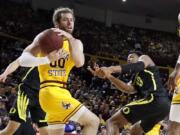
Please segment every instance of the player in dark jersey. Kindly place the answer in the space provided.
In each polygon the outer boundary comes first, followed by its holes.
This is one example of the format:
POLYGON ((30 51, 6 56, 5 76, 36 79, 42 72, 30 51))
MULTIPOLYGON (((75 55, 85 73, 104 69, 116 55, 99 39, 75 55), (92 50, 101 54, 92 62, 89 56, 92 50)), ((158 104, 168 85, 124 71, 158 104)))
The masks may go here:
MULTIPOLYGON (((28 113, 30 112, 32 122, 36 123, 39 128, 40 134, 43 135, 48 135, 47 127, 47 123, 45 121, 45 113, 41 108, 39 102, 39 94, 40 84, 39 75, 37 67, 35 67, 30 69, 22 80, 22 84, 21 82, 18 86, 18 93, 17 98, 12 108, 11 108, 9 113, 10 119, 8 123, 8 124, 4 130, 0 131, 0 135, 9 135, 15 133, 15 131, 19 128, 20 124, 26 121, 28 113)), ((19 64, 18 59, 10 64, 9 65, 6 69, 0 76, 0 81, 4 83, 8 75, 15 71, 19 66, 19 64)))
POLYGON ((102 78, 106 78, 110 80, 117 88, 123 92, 131 94, 137 93, 141 100, 134 101, 124 106, 107 121, 107 127, 109 135, 119 135, 119 128, 124 128, 130 127, 131 131, 131 135, 140 135, 149 131, 153 128, 153 126, 162 120, 168 115, 170 107, 170 102, 168 97, 167 90, 164 88, 159 75, 159 71, 155 64, 149 56, 145 55, 141 55, 141 52, 133 51, 128 56, 128 64, 119 66, 103 67, 101 68, 95 67, 95 71, 90 69, 93 74, 98 76, 102 78), (131 83, 126 83, 114 77, 111 73, 116 73, 114 72, 125 73, 129 73, 134 74, 131 83))

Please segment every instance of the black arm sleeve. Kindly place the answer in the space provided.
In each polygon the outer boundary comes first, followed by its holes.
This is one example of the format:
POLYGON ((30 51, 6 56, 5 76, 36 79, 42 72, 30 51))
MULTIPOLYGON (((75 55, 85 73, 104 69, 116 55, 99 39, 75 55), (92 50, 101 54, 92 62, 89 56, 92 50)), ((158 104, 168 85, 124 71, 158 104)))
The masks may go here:
POLYGON ((122 70, 121 73, 136 73, 144 70, 145 66, 143 62, 142 61, 138 61, 140 62, 134 63, 123 65, 121 66, 122 70))

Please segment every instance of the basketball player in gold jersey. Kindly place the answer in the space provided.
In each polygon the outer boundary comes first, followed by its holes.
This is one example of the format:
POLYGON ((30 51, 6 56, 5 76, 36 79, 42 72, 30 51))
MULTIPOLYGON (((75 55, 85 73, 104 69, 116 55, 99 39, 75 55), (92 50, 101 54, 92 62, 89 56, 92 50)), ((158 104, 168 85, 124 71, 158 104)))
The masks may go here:
MULTIPOLYGON (((169 131, 169 135, 179 135, 180 133, 180 54, 178 59, 174 70, 171 74, 169 78, 168 84, 170 89, 173 90, 174 90, 173 98, 172 100, 170 112, 169 118, 171 122, 170 123, 169 131)), ((179 24, 180 26, 180 12, 178 18, 179 24)), ((180 29, 178 29, 179 35, 180 37, 180 29)))
POLYGON ((53 21, 55 28, 51 29, 66 37, 63 43, 63 47, 62 52, 58 52, 54 55, 50 57, 49 56, 44 56, 41 52, 40 46, 38 43, 38 34, 32 43, 25 49, 21 56, 19 60, 21 66, 29 67, 34 66, 38 66, 39 75, 40 79, 40 93, 39 98, 42 109, 46 112, 49 129, 51 135, 64 135, 64 131, 65 123, 70 120, 75 121, 79 123, 83 126, 83 132, 82 130, 83 135, 96 135, 98 129, 99 121, 98 117, 84 106, 77 100, 73 98, 67 89, 67 82, 69 73, 74 66, 79 67, 83 66, 84 62, 83 45, 79 39, 75 39, 72 34, 74 27, 74 14, 72 10, 68 8, 59 8, 54 11, 53 17, 53 21))

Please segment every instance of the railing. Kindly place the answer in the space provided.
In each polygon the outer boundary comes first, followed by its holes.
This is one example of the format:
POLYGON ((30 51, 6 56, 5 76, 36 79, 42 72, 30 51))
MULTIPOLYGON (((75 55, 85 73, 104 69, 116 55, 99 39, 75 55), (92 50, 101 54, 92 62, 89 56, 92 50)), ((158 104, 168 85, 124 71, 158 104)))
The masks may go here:
MULTIPOLYGON (((120 64, 124 64, 127 62, 124 60, 120 60, 116 58, 102 57, 104 56, 93 55, 86 53, 85 54, 85 55, 94 59, 98 59, 109 60, 114 62, 118 62, 120 64)), ((32 42, 32 41, 27 40, 22 38, 13 36, 3 32, 0 32, 0 36, 13 39, 23 42, 28 44, 32 42)), ((169 72, 170 74, 173 70, 173 68, 169 67, 165 67, 159 66, 160 69, 167 69, 169 72)))

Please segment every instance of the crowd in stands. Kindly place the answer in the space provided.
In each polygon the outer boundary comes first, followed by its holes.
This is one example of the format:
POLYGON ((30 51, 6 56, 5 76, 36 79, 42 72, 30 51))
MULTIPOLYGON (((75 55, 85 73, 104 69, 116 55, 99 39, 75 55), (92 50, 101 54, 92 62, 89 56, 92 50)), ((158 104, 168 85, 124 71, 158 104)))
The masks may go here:
MULTIPOLYGON (((123 26, 125 25, 114 24, 110 27, 106 27, 104 23, 99 22, 82 18, 76 17, 76 25, 74 35, 82 40, 84 44, 85 51, 86 53, 97 54, 110 57, 115 58, 125 59, 129 50, 133 48, 142 49, 146 53, 153 57, 155 62, 159 65, 166 66, 174 66, 175 61, 179 53, 180 45, 179 39, 177 38, 176 34, 162 32, 142 29, 131 27, 123 26), (167 61, 163 61, 164 58, 167 61)), ((52 21, 52 16, 53 10, 48 11, 40 9, 34 10, 31 7, 29 3, 23 4, 19 4, 7 1, 0 1, 0 14, 2 17, 0 21, 0 31, 15 36, 23 38, 28 40, 32 40, 36 34, 45 29, 53 26, 52 21)))
MULTIPOLYGON (((129 51, 133 49, 138 49, 151 56, 154 61, 160 66, 170 66, 174 67, 178 54, 179 56, 180 43, 179 39, 177 39, 175 34, 160 32, 149 30, 141 29, 114 24, 110 27, 106 27, 105 24, 92 20, 76 17, 76 28, 74 33, 75 37, 79 37, 83 41, 85 53, 97 56, 95 57, 86 56, 86 63, 84 67, 79 69, 74 69, 69 78, 69 89, 73 96, 79 100, 97 115, 101 120, 101 124, 98 135, 105 135, 106 128, 105 127, 105 121, 122 106, 130 101, 137 99, 137 95, 130 96, 117 90, 109 81, 100 79, 91 75, 87 69, 88 66, 92 66, 94 62, 98 63, 101 66, 107 66, 119 64, 118 60, 125 60, 129 51), (108 56, 108 60, 102 58, 108 56)), ((38 10, 34 11, 29 4, 19 4, 8 1, 0 1, 0 17, 1 15, 0 24, 0 73, 2 73, 8 64, 14 60, 20 55, 22 51, 35 36, 37 34, 41 31, 52 26, 51 19, 52 11, 38 10)), ((5 84, 0 84, 0 129, 3 129, 6 125, 8 121, 8 112, 13 103, 13 102, 16 97, 16 91, 15 87, 20 83, 22 75, 28 70, 24 68, 20 68, 14 74, 10 76, 5 84)), ((162 80, 165 85, 169 74, 168 69, 162 69, 161 74, 162 80)), ((127 82, 129 79, 128 73, 123 75, 118 75, 121 79, 127 82)), ((76 133, 80 133, 80 126, 75 124, 76 133)), ((164 126, 163 133, 168 129, 164 126)))

